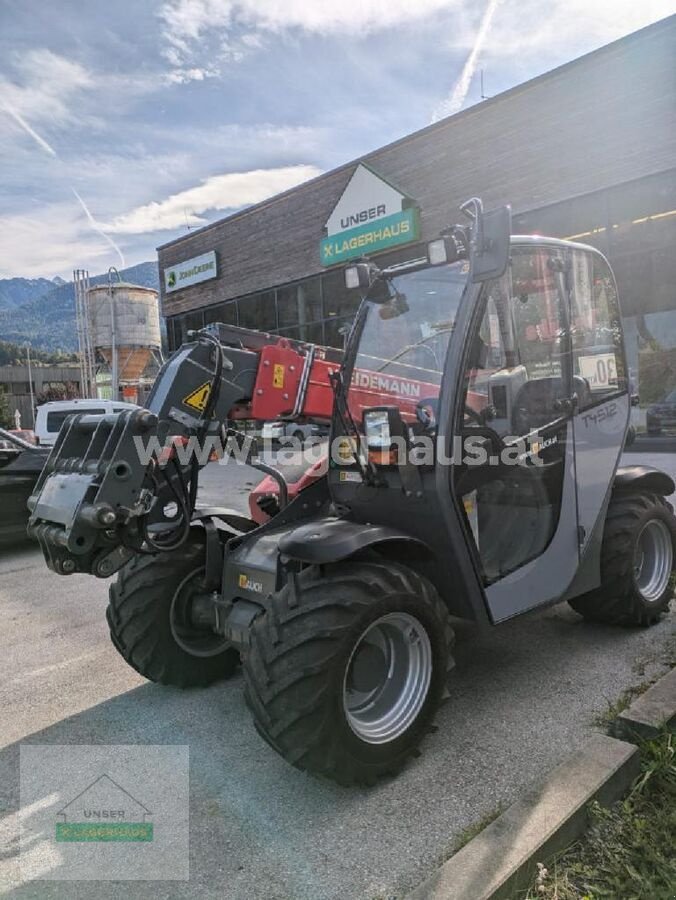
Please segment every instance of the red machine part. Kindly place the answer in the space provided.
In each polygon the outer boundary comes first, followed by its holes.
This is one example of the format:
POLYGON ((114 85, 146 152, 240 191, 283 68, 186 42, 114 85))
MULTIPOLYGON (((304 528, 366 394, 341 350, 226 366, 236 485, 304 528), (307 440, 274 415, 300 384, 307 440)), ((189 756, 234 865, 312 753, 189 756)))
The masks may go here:
MULTIPOLYGON (((249 414, 251 418, 267 421, 283 418, 301 417, 327 421, 331 419, 334 399, 330 378, 338 363, 324 359, 322 347, 311 350, 301 350, 282 340, 276 344, 263 347, 260 353, 260 361, 249 414)), ((398 405, 405 420, 414 421, 416 404, 421 400, 438 397, 439 385, 432 383, 357 368, 353 373, 350 400, 351 413, 359 421, 364 409, 391 403, 398 405)))
POLYGON ((303 349, 283 340, 278 343, 265 346, 260 350, 260 361, 251 404, 250 417, 264 421, 301 416, 319 420, 330 420, 333 406, 333 394, 330 382, 330 375, 339 365, 324 358, 325 348, 306 345, 303 349))
MULTIPOLYGON (((269 497, 279 497, 279 487, 275 479, 267 475, 251 492, 249 496, 249 506, 251 518, 258 524, 264 524, 271 516, 261 508, 258 501, 262 498, 269 497)), ((321 477, 326 472, 328 465, 328 455, 320 459, 301 474, 297 480, 288 482, 288 497, 291 501, 302 490, 321 477)))

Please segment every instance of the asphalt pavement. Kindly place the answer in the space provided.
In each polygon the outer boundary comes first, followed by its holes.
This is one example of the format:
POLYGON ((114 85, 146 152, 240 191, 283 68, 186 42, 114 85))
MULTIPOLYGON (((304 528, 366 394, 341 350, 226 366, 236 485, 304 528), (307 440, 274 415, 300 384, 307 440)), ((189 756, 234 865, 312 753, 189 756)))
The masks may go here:
MULTIPOLYGON (((451 852, 459 832, 520 793, 599 730, 598 719, 625 689, 663 671, 676 641, 675 609, 655 628, 634 630, 588 625, 563 604, 487 630, 459 622, 455 670, 448 699, 437 716, 437 730, 425 740, 422 754, 398 777, 369 790, 341 788, 298 772, 286 764, 257 736, 242 697, 241 676, 204 690, 181 691, 149 684, 125 665, 110 642, 104 617, 108 584, 85 576, 58 577, 47 570, 35 548, 23 547, 0 554, 0 894, 18 898, 226 898, 232 900, 371 900, 401 896, 451 852), (19 744, 187 744, 190 749, 190 882, 21 882, 18 862, 19 744)), ((205 474, 200 502, 245 509, 248 490, 261 476, 242 467, 210 465, 205 474)), ((626 462, 646 462, 676 472, 676 456, 638 451, 626 455, 626 462)), ((58 877, 59 857, 45 855, 45 876, 58 877)))

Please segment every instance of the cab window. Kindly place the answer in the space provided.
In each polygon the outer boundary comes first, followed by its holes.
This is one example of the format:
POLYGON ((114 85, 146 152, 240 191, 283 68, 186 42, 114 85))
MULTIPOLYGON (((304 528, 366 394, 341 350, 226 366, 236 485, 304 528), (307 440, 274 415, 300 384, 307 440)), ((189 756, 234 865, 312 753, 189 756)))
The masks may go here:
POLYGON ((577 391, 579 409, 584 409, 617 393, 626 390, 627 384, 621 320, 617 292, 613 276, 605 260, 595 254, 574 250, 572 254, 571 335, 574 374, 581 384, 583 389, 577 391))

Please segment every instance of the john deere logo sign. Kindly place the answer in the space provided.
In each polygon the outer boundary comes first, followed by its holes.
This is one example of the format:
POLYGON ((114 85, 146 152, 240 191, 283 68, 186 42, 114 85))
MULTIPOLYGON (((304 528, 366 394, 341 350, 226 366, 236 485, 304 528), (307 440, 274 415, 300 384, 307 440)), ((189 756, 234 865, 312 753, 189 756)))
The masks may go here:
POLYGON ((164 269, 165 289, 167 293, 217 277, 217 263, 215 250, 200 256, 184 261, 173 267, 164 269))
POLYGON ((322 264, 328 266, 365 254, 373 253, 417 240, 419 236, 419 212, 407 197, 367 167, 360 163, 357 167, 326 224, 327 236, 320 242, 320 253, 322 264))

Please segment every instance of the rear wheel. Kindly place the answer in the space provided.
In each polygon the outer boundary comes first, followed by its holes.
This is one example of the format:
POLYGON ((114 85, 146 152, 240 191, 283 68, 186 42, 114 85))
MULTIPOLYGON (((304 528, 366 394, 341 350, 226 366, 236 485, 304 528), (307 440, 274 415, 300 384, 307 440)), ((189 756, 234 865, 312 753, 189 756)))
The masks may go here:
POLYGON ((253 624, 250 646, 243 660, 247 699, 260 734, 288 761, 299 768, 322 774, 343 784, 371 784, 381 775, 399 772, 427 732, 443 694, 453 638, 448 613, 437 592, 427 580, 405 566, 377 561, 349 561, 329 566, 308 568, 298 575, 295 591, 290 584, 273 597, 271 609, 253 624))
POLYGON ((204 686, 233 675, 239 661, 239 654, 209 629, 196 629, 190 622, 190 600, 200 589, 200 581, 204 571, 204 544, 196 537, 192 537, 178 552, 136 557, 122 569, 109 591, 109 603, 106 614, 112 642, 129 665, 149 680, 181 687, 204 686))
POLYGON ((655 623, 668 608, 674 591, 671 574, 674 567, 674 548, 676 544, 676 522, 670 505, 659 495, 625 492, 613 496, 608 510, 603 540, 601 566, 602 585, 595 591, 570 601, 572 608, 589 620, 613 624, 647 626, 655 623))

